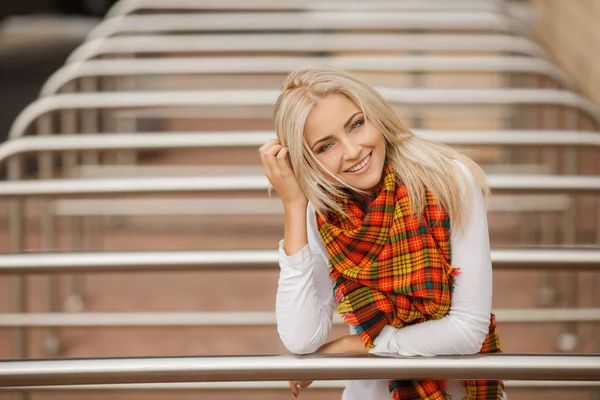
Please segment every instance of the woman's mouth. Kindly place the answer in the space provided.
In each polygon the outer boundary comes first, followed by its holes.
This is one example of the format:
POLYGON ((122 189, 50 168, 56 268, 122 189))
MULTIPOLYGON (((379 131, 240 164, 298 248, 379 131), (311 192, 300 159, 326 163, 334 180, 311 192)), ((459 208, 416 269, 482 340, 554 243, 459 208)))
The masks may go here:
POLYGON ((371 157, 371 153, 369 153, 360 163, 345 171, 345 172, 350 173, 356 173, 363 172, 368 169, 368 167, 370 164, 371 157))

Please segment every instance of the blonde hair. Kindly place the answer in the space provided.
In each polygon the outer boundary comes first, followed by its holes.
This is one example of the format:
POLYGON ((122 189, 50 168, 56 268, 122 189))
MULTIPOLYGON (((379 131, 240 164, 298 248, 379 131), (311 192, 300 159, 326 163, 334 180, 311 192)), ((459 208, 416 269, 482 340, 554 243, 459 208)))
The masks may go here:
POLYGON ((346 71, 327 67, 305 67, 290 73, 284 82, 282 92, 275 103, 274 120, 277 137, 283 146, 288 146, 291 167, 298 182, 310 202, 318 213, 322 214, 328 211, 339 211, 333 196, 347 196, 345 189, 360 191, 344 183, 332 173, 334 180, 327 179, 319 169, 327 171, 311 150, 305 138, 306 122, 311 111, 321 98, 335 94, 344 95, 356 104, 363 112, 368 123, 372 123, 385 139, 387 160, 406 186, 413 214, 420 216, 424 213, 426 187, 446 210, 454 227, 460 231, 466 222, 470 202, 462 199, 463 188, 470 200, 470 184, 456 161, 460 162, 470 171, 475 183, 487 198, 489 190, 484 173, 478 165, 466 156, 446 145, 418 137, 404 126, 382 96, 373 88, 346 71))

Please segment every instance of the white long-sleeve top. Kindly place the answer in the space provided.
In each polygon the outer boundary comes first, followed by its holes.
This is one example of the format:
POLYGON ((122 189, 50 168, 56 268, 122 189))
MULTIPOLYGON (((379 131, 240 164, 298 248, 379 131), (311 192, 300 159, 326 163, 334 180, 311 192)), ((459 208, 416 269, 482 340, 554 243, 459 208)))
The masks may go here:
MULTIPOLYGON (((461 270, 455 281, 450 310, 446 316, 437 320, 431 320, 402 328, 385 327, 374 342, 375 348, 370 351, 376 354, 390 353, 405 356, 461 355, 478 353, 488 332, 492 302, 492 271, 486 205, 481 191, 475 184, 470 172, 464 165, 459 164, 470 184, 471 208, 462 232, 451 231, 451 265, 461 270)), ((333 292, 333 284, 329 277, 328 256, 325 246, 318 232, 315 210, 310 204, 307 208, 307 226, 308 244, 296 254, 286 255, 282 240, 279 245, 280 274, 276 302, 276 315, 278 332, 282 341, 288 350, 297 354, 306 354, 314 352, 326 341, 331 328, 333 313, 336 308, 333 292)), ((361 380, 347 382, 342 400, 391 400, 387 380, 361 380)), ((449 381, 446 387, 453 399, 462 399, 465 395, 461 381, 449 381)), ((354 328, 349 324, 351 334, 355 333, 354 328)))

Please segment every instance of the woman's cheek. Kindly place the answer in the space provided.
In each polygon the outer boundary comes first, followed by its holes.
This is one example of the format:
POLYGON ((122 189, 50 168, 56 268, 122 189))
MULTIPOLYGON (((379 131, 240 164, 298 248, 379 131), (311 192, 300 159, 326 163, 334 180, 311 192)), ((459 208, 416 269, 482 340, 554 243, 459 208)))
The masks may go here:
POLYGON ((328 170, 323 169, 319 167, 320 172, 324 175, 325 178, 331 181, 336 181, 335 177, 331 175, 330 171, 335 174, 339 174, 340 168, 340 164, 333 156, 333 154, 327 154, 319 160, 328 170))

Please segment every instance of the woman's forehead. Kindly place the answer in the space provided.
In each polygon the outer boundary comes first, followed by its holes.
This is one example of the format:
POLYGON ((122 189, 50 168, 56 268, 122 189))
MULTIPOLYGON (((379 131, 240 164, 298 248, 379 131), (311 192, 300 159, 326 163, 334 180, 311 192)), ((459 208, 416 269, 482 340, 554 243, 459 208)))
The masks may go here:
POLYGON ((315 135, 322 136, 332 135, 342 130, 349 117, 361 110, 352 100, 345 96, 340 94, 333 94, 322 98, 317 102, 309 114, 306 123, 305 135, 309 141, 312 136, 318 139, 315 135))

